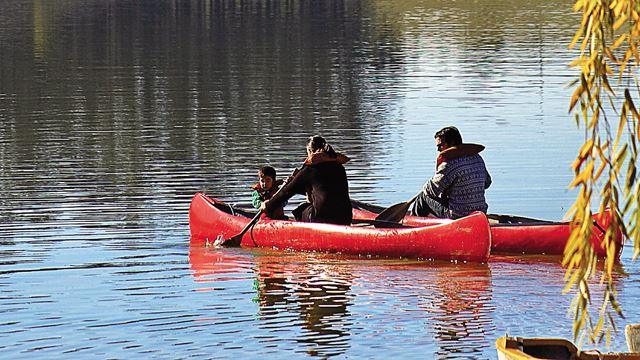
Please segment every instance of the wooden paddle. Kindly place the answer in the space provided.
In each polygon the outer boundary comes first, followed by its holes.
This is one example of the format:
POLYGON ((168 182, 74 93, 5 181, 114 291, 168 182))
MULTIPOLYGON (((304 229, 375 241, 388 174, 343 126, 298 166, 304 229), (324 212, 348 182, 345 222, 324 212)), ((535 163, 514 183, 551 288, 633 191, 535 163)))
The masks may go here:
POLYGON ((379 221, 392 222, 399 222, 405 217, 408 210, 411 205, 417 198, 421 192, 412 197, 409 201, 395 204, 385 209, 376 216, 375 220, 379 221))
POLYGON ((214 243, 214 247, 239 247, 241 243, 242 238, 246 232, 256 224, 263 212, 261 209, 246 226, 242 230, 239 234, 227 239, 223 239, 222 237, 217 238, 214 243))
MULTIPOLYGON (((259 220, 264 211, 260 209, 258 212, 246 226, 242 230, 239 234, 227 239, 223 239, 222 237, 217 238, 214 243, 214 247, 239 247, 241 243, 242 238, 246 232, 254 226, 259 220)), ((272 197, 279 193, 285 186, 289 179, 289 177, 272 196, 272 197)), ((290 177, 294 176, 299 172, 300 168, 296 168, 290 177)))

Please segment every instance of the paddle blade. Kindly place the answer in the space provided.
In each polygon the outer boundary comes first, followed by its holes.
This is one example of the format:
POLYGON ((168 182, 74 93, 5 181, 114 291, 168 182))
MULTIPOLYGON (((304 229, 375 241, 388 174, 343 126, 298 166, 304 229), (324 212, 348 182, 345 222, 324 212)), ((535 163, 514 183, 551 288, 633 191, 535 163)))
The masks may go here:
POLYGON ((402 220, 406 216, 407 212, 413 201, 406 201, 408 202, 399 203, 391 206, 382 211, 374 220, 380 221, 393 222, 398 222, 402 220))
POLYGON ((218 236, 214 242, 213 246, 217 248, 220 247, 239 247, 244 233, 240 234, 239 234, 227 239, 222 238, 222 236, 218 236))
POLYGON ((242 238, 246 232, 250 229, 259 221, 260 217, 263 212, 261 209, 248 224, 244 227, 240 233, 228 239, 223 239, 222 236, 218 236, 215 241, 214 244, 215 247, 239 247, 241 243, 242 238))

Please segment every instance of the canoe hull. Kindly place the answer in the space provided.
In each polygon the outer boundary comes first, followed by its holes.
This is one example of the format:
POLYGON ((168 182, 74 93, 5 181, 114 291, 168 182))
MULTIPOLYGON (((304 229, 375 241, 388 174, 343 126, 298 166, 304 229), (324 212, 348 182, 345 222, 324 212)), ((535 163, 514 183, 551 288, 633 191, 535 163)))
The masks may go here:
MULTIPOLYGON (((567 222, 534 222, 519 224, 496 224, 491 226, 492 239, 493 243, 492 248, 493 253, 516 253, 562 255, 572 230, 572 226, 567 222)), ((591 242, 598 257, 604 258, 607 252, 604 245, 605 233, 610 221, 611 213, 607 208, 605 212, 593 215, 592 220, 595 224, 591 238, 591 242)), ((614 240, 614 259, 619 260, 622 249, 622 234, 619 230, 614 240)))
MULTIPOLYGON (((570 236, 572 226, 567 222, 555 222, 504 215, 489 215, 489 217, 510 219, 514 222, 491 224, 491 253, 496 254, 535 254, 562 255, 566 244, 570 236)), ((602 258, 606 256, 606 250, 604 246, 605 231, 610 223, 611 213, 608 208, 604 213, 593 215, 593 220, 596 224, 591 240, 596 252, 597 256, 602 258)), ((366 204, 367 208, 359 206, 365 203, 354 202, 353 219, 374 219, 383 208, 366 204)), ((407 215, 403 220, 403 224, 411 226, 428 226, 445 223, 452 220, 411 216, 407 215)), ((619 260, 622 249, 622 235, 619 230, 614 241, 614 254, 616 261, 619 260)))
POLYGON ((602 353, 596 350, 586 350, 579 351, 577 347, 569 340, 556 338, 522 338, 505 336, 496 339, 496 349, 499 360, 525 360, 546 359, 599 360, 640 360, 640 353, 602 353))
MULTIPOLYGON (((368 256, 470 261, 483 262, 488 259, 490 248, 490 231, 485 214, 476 213, 466 217, 449 223, 426 227, 408 228, 379 228, 274 220, 263 218, 249 231, 242 237, 241 247, 263 247, 302 251, 316 251, 368 256)), ((222 210, 226 205, 201 193, 197 193, 192 200, 189 213, 189 219, 192 244, 212 243, 218 236, 226 239, 238 234, 250 221, 249 217, 232 215, 222 210)))

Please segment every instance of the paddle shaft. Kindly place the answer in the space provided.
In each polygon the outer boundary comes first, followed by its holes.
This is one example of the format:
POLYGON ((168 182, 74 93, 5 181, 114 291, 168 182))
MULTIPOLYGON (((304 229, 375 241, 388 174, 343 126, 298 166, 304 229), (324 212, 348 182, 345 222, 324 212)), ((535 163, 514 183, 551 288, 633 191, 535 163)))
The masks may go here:
POLYGON ((260 210, 245 227, 244 227, 240 233, 228 239, 223 239, 220 243, 216 242, 214 246, 236 246, 234 247, 240 246, 241 240, 244 235, 250 228, 256 224, 263 212, 264 211, 260 210))

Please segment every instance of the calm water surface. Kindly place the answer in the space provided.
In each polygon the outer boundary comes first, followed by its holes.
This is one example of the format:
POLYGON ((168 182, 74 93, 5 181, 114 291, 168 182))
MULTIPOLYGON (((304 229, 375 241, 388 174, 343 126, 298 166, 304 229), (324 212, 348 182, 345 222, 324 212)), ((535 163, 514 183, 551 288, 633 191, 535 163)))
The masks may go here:
MULTIPOLYGON (((444 125, 458 125, 466 141, 485 144, 484 157, 495 181, 488 193, 490 211, 561 220, 576 195, 566 190, 572 176, 569 166, 582 139, 567 112, 571 72, 566 65, 574 55, 566 49, 578 21, 565 1, 281 1, 186 1, 4 0, 0 10, 0 352, 3 358, 310 358, 389 358, 495 359, 494 340, 503 335, 572 337, 560 259, 545 257, 494 257, 487 265, 373 259, 241 249, 209 250, 189 247, 188 205, 197 190, 233 203, 248 203, 258 167, 268 162, 285 175, 300 164, 307 136, 320 133, 353 159, 347 166, 352 197, 387 205, 410 198, 433 172, 436 152, 431 135, 444 125)), ((625 248, 617 286, 626 317, 617 324, 640 323, 640 265, 631 261, 629 247, 625 248)), ((624 336, 613 337, 611 350, 625 350, 624 336)))

